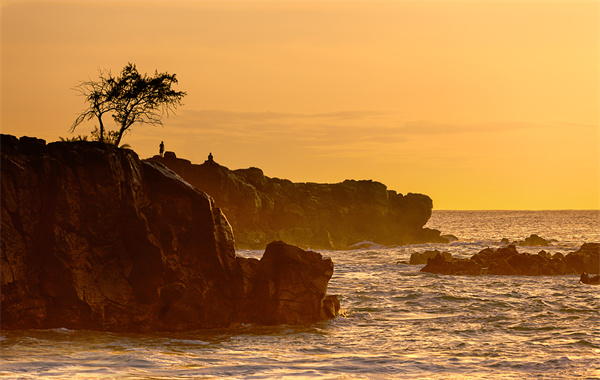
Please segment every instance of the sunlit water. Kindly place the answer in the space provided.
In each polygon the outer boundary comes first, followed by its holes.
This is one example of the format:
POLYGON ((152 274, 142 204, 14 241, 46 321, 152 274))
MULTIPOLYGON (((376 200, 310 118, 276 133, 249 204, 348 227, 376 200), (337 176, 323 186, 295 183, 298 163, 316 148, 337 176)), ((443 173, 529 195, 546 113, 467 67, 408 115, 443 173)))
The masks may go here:
MULTIPOLYGON (((501 238, 523 239, 533 233, 554 241, 550 253, 575 251, 583 242, 600 241, 600 211, 506 212, 457 212, 437 211, 427 225, 462 238, 459 242, 348 251, 323 252, 335 261, 335 272, 329 286, 329 293, 340 295, 344 315, 334 320, 303 327, 287 326, 267 327, 243 326, 227 329, 182 333, 120 334, 60 329, 11 332, 2 332, 0 343, 0 377, 17 378, 41 377, 46 378, 235 378, 258 379, 285 378, 376 379, 398 378, 418 379, 600 379, 600 287, 579 284, 577 276, 522 277, 518 276, 443 276, 420 273, 421 267, 401 264, 411 253, 432 249, 448 250, 457 256, 469 256, 488 246, 497 247, 501 238)), ((240 251, 243 256, 261 257, 262 251, 240 251)), ((520 252, 537 252, 540 248, 519 248, 520 252)))

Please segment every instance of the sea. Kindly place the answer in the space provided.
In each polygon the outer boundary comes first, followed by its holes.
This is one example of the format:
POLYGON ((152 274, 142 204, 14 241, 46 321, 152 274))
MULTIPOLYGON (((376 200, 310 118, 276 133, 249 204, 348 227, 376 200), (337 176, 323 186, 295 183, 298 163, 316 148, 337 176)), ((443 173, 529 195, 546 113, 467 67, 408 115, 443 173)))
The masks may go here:
MULTIPOLYGON (((334 260, 335 268, 327 293, 339 295, 343 312, 335 319, 305 326, 263 326, 243 325, 230 328, 176 333, 129 334, 67 329, 2 331, 0 335, 0 378, 23 379, 31 378, 58 379, 88 378, 157 379, 600 379, 600 286, 580 284, 578 276, 459 276, 437 275, 420 272, 421 266, 404 265, 412 253, 435 249, 447 251, 458 257, 469 257, 487 247, 499 247, 501 239, 522 240, 534 233, 551 241, 550 253, 575 251, 585 242, 600 242, 600 211, 435 211, 427 226, 455 236, 460 240, 447 244, 426 244, 338 251, 320 251, 334 260)), ((260 258, 262 251, 239 251, 237 255, 260 258)), ((540 247, 518 247, 519 252, 538 253, 540 247)))

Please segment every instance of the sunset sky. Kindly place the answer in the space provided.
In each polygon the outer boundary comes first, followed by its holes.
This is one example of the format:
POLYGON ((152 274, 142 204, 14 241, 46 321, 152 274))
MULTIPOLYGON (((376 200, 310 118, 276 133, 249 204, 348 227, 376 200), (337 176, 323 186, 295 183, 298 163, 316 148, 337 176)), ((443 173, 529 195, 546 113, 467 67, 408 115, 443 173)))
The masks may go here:
MULTIPOLYGON (((435 209, 600 209, 599 66, 599 3, 595 1, 523 1, 251 2, 115 2, 2 1, 1 14, 1 133, 32 136, 52 141, 69 136, 69 127, 86 105, 73 88, 79 81, 97 78, 98 69, 109 69, 116 75, 130 61, 143 73, 166 72, 178 74, 178 89, 189 93, 176 114, 164 119, 164 127, 136 125, 124 139, 143 159, 158 153, 160 140, 179 157, 201 164, 211 151, 217 162, 232 169, 254 166, 263 169, 265 175, 300 182, 338 182, 348 179, 374 179, 401 193, 416 192, 432 196, 435 209)), ((95 123, 81 124, 74 134, 89 134, 95 123)))

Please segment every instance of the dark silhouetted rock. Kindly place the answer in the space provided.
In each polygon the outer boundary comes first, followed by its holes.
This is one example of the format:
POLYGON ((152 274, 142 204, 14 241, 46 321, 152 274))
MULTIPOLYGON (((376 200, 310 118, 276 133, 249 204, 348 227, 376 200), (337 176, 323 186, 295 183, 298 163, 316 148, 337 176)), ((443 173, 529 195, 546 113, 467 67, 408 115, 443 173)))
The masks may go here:
POLYGON ((598 274, 600 271, 600 243, 587 243, 582 245, 578 251, 567 254, 562 261, 563 261, 578 274, 585 272, 589 274, 598 274))
POLYGON ((264 255, 259 262, 253 264, 254 279, 246 297, 248 301, 243 308, 246 317, 253 322, 263 324, 290 324, 309 323, 337 316, 340 306, 336 296, 326 296, 327 284, 333 273, 333 261, 329 258, 323 258, 318 252, 306 251, 278 240, 267 245, 264 255))
POLYGON ((542 256, 547 259, 551 259, 552 255, 545 251, 546 250, 542 250, 538 252, 538 255, 542 256))
POLYGON ((452 255, 448 252, 441 252, 437 250, 433 251, 417 252, 411 254, 409 264, 416 265, 427 264, 428 259, 432 258, 439 254, 443 256, 448 262, 454 259, 452 255))
POLYGON ((432 200, 427 196, 419 194, 398 194, 379 182, 347 180, 336 184, 294 183, 288 180, 267 177, 259 168, 240 169, 232 171, 214 161, 206 161, 200 165, 195 165, 186 160, 156 156, 148 160, 158 161, 170 168, 195 187, 211 195, 222 209, 232 226, 238 248, 262 249, 270 241, 281 240, 293 245, 323 249, 347 249, 359 242, 368 241, 381 245, 393 245, 432 242, 449 242, 437 231, 423 227, 432 215, 432 200))
POLYGON ((462 259, 454 259, 450 260, 441 254, 438 254, 432 258, 429 258, 425 267, 421 269, 421 271, 440 274, 469 275, 476 275, 480 274, 481 268, 478 264, 470 260, 462 259))
POLYGON ((581 274, 580 278, 580 282, 585 284, 596 285, 600 285, 600 275, 592 276, 590 276, 585 272, 581 274))
POLYGON ((287 247, 283 254, 274 254, 269 265, 236 256, 232 230, 225 216, 208 195, 196 189, 160 163, 151 161, 141 162, 133 151, 96 142, 52 143, 47 145, 41 140, 1 135, 1 312, 3 329, 51 328, 60 327, 122 331, 189 330, 227 326, 233 323, 311 323, 323 316, 329 318, 334 297, 325 296, 326 285, 334 266, 329 259, 317 266, 317 253, 303 253, 287 247), (268 298, 249 299, 251 292, 267 283, 268 298), (251 301, 258 310, 269 311, 268 315, 250 314, 243 308, 251 301), (275 271, 284 271, 289 278, 273 280, 274 288, 265 279, 277 275, 275 271), (292 282, 299 277, 303 284, 292 282))
POLYGON ((462 259, 446 260, 439 254, 433 259, 429 259, 427 265, 420 270, 424 272, 456 275, 465 274, 514 275, 526 275, 530 276, 545 275, 557 275, 578 274, 583 272, 592 273, 599 273, 600 243, 586 243, 577 251, 564 256, 562 254, 550 255, 544 251, 534 255, 526 253, 519 253, 514 245, 495 249, 487 248, 474 255, 469 259, 462 259))
POLYGON ((535 234, 532 234, 522 242, 518 243, 519 246, 549 246, 550 244, 547 240, 535 234))

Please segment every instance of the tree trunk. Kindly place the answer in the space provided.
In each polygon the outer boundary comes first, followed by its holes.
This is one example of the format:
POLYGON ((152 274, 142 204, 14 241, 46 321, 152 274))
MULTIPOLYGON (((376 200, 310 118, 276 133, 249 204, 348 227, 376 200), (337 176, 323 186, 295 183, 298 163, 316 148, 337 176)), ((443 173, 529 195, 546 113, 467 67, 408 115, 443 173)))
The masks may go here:
POLYGON ((115 142, 115 146, 119 146, 121 140, 124 133, 131 125, 131 123, 128 125, 122 125, 117 136, 117 138, 115 142))
POLYGON ((101 117, 101 115, 98 116, 99 122, 100 134, 99 138, 100 142, 104 142, 104 128, 103 123, 101 117))

